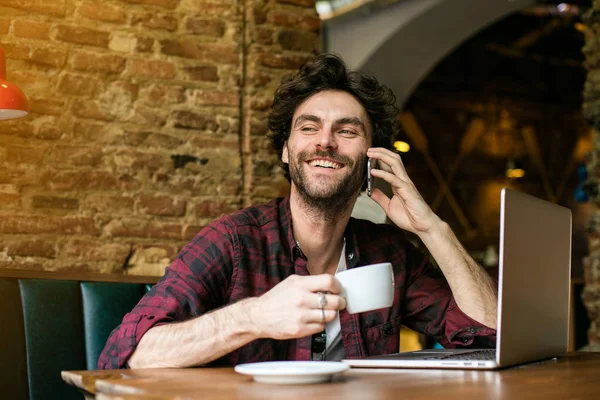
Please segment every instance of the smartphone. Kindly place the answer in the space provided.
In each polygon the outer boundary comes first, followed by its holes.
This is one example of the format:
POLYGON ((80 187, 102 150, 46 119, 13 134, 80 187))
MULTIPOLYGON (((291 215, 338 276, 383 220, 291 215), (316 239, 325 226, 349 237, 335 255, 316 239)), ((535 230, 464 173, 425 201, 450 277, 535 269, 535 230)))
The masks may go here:
POLYGON ((373 184, 373 178, 371 174, 371 169, 376 168, 377 160, 369 158, 368 157, 367 164, 367 193, 370 198, 372 194, 373 184))

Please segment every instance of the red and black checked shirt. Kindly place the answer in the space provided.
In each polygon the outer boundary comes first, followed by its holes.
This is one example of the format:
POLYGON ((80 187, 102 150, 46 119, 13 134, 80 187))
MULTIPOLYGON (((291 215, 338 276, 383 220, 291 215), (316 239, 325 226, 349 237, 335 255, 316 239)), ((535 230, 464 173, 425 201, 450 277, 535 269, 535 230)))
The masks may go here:
MULTIPOLYGON (((297 246, 292 233, 289 197, 272 201, 262 206, 248 208, 212 222, 185 246, 157 284, 140 301, 111 334, 99 359, 98 366, 102 369, 126 367, 128 359, 144 334, 156 325, 189 319, 248 297, 261 295, 292 274, 308 275, 307 262, 297 246)), ((348 269, 381 262, 391 262, 394 268, 396 291, 392 307, 374 311, 351 315, 344 310, 340 311, 341 334, 346 358, 356 358, 398 352, 400 325, 403 324, 434 339, 445 347, 470 346, 491 347, 495 345, 495 330, 486 327, 466 316, 458 307, 442 274, 429 263, 426 257, 413 247, 398 228, 390 225, 378 225, 367 221, 351 218, 345 232, 346 242, 346 260, 348 269)), ((310 360, 310 336, 293 340, 258 339, 209 364, 215 366, 274 360, 310 360)))

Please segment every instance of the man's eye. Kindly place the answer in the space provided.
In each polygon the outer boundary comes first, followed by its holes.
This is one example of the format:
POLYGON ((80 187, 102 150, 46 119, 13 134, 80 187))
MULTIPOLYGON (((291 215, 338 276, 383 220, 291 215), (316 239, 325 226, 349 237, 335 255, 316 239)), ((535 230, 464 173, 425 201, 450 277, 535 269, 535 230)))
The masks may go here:
POLYGON ((316 129, 314 127, 306 126, 304 127, 302 127, 301 130, 307 132, 315 131, 316 129))
POLYGON ((353 131, 345 129, 343 129, 339 131, 340 134, 347 135, 353 135, 357 134, 353 131))

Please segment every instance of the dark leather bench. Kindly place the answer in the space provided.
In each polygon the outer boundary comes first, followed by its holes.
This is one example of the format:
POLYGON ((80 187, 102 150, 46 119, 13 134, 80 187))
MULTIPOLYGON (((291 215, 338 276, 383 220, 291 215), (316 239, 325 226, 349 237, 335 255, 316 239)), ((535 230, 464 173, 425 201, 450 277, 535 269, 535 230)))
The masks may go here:
POLYGON ((6 399, 81 399, 82 395, 61 380, 61 370, 86 370, 97 369, 97 360, 111 331, 120 323, 124 315, 132 309, 158 278, 78 273, 58 273, 0 269, 0 325, 0 380, 0 397, 6 399))

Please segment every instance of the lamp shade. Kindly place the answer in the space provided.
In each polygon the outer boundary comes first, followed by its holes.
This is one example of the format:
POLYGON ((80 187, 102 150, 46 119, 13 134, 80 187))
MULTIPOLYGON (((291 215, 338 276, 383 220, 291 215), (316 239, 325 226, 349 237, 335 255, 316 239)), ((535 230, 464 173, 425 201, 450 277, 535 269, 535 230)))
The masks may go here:
POLYGON ((22 117, 28 114, 29 106, 27 99, 23 92, 15 85, 6 80, 6 66, 4 50, 0 46, 0 120, 5 119, 9 119, 22 117))

